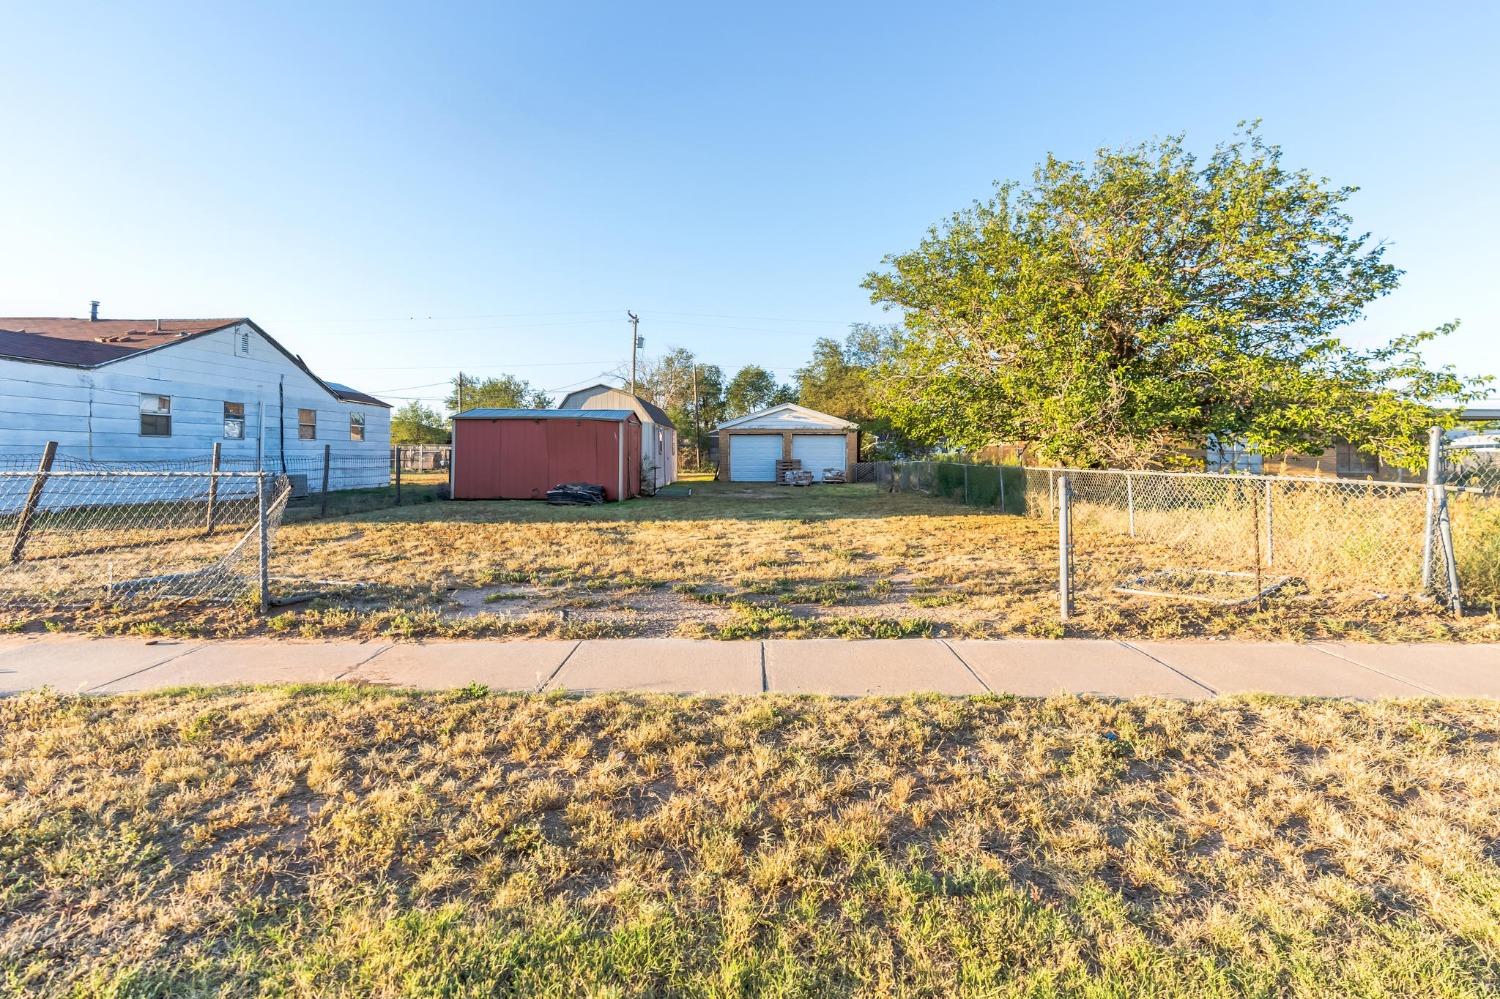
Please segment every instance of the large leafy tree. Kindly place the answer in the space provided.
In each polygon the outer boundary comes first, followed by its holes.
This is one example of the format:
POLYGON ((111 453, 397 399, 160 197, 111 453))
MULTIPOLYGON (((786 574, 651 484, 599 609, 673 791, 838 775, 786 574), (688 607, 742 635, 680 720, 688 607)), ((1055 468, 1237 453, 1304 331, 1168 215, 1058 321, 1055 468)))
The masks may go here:
POLYGON ((797 392, 792 387, 778 384, 770 371, 757 365, 747 365, 738 370, 726 387, 724 398, 724 416, 731 419, 749 414, 768 407, 796 400, 797 392))
MULTIPOLYGON (((636 393, 665 410, 677 428, 680 447, 692 450, 696 442, 699 453, 706 453, 709 436, 724 416, 725 388, 723 372, 719 366, 700 362, 692 352, 684 348, 676 348, 659 357, 643 358, 637 368, 636 393)), ((617 373, 623 382, 628 379, 623 371, 617 373)))
MULTIPOLYGON (((544 390, 534 387, 527 381, 508 374, 503 374, 495 377, 479 378, 472 376, 462 376, 462 409, 489 408, 551 408, 552 397, 544 390)), ((449 410, 456 412, 460 409, 460 384, 456 376, 445 403, 449 410)))
POLYGON ((417 400, 411 400, 394 411, 391 418, 391 443, 396 444, 436 444, 447 443, 450 438, 450 432, 443 418, 437 411, 417 400))
POLYGON ((824 337, 815 341, 810 362, 796 372, 797 400, 801 405, 860 424, 862 445, 866 456, 893 457, 909 453, 913 445, 894 426, 891 419, 882 409, 883 398, 878 389, 882 360, 890 356, 896 333, 894 329, 856 323, 843 341, 824 337))
POLYGON ((1345 206, 1353 191, 1283 165, 1280 148, 1263 143, 1253 126, 1200 161, 1175 137, 1123 149, 1101 150, 1091 164, 1049 159, 1036 170, 1031 185, 1000 184, 995 195, 932 228, 916 250, 891 257, 864 282, 874 301, 902 312, 903 328, 890 345, 878 384, 881 408, 905 431, 922 440, 969 448, 1000 440, 1030 443, 1046 459, 1081 465, 1167 465, 1208 438, 1239 439, 1264 452, 1318 453, 1339 438, 1363 445, 1388 460, 1414 467, 1422 462, 1421 429, 1433 421, 1432 406, 1469 397, 1479 383, 1423 364, 1420 345, 1453 327, 1401 337, 1374 349, 1356 349, 1337 336, 1373 300, 1395 289, 1401 272, 1385 261, 1385 248, 1354 228, 1345 206))

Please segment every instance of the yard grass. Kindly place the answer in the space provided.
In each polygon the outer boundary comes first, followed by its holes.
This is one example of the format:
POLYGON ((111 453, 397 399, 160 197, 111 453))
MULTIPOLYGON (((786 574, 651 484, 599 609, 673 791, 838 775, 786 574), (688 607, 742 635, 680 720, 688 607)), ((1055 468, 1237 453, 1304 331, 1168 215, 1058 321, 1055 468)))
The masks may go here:
POLYGON ((262 619, 251 607, 62 607, 0 616, 0 627, 146 634, 434 637, 812 637, 1003 636, 1157 638, 1204 636, 1289 640, 1500 641, 1500 620, 1492 610, 1455 621, 1432 603, 1388 593, 1313 591, 1289 585, 1262 606, 1225 607, 1165 597, 1133 597, 1115 592, 1116 584, 1154 570, 1205 568, 1176 548, 1099 532, 1078 549, 1077 617, 1064 629, 1057 620, 1055 527, 1045 521, 966 508, 916 493, 882 493, 873 485, 821 486, 805 489, 696 481, 665 496, 591 508, 555 507, 533 502, 452 502, 436 500, 436 485, 423 483, 400 508, 354 509, 335 517, 285 523, 277 535, 272 570, 278 593, 315 596, 262 619))
POLYGON ((510 696, 480 689, 421 695, 354 686, 196 690, 98 699, 35 692, 0 702, 0 990, 15 996, 278 995, 299 996, 933 996, 1491 996, 1500 988, 1500 715, 1495 702, 1419 701, 1364 703, 1263 698, 1202 701, 975 698, 860 699, 510 696))

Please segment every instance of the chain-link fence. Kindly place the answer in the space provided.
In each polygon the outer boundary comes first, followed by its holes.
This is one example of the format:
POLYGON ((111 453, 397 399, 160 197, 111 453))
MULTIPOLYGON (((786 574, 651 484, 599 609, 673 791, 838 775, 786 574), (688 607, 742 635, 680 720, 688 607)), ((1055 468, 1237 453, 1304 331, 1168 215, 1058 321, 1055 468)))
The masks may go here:
POLYGON ((1443 485, 1233 474, 1064 469, 906 461, 876 471, 892 491, 916 491, 991 510, 1058 521, 1063 512, 1062 480, 1068 483, 1068 589, 1086 596, 1117 592, 1233 604, 1252 602, 1288 587, 1321 595, 1431 594, 1454 606, 1462 599, 1477 607, 1500 605, 1500 486, 1488 485, 1488 469, 1444 463, 1443 485))
POLYGON ((90 463, 49 455, 29 471, 0 467, 0 607, 50 607, 138 601, 228 601, 248 599, 264 605, 268 597, 268 563, 271 543, 291 495, 290 482, 283 476, 263 472, 89 467, 90 463))

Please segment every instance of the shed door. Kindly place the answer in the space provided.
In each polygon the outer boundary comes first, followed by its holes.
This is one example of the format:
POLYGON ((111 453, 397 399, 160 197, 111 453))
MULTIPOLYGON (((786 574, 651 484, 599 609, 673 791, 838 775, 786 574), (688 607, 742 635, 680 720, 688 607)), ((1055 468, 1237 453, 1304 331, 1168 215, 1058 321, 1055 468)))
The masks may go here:
POLYGON ((775 464, 782 456, 782 437, 778 434, 761 435, 751 434, 730 434, 730 481, 775 481, 775 464))
POLYGON ((794 435, 792 439, 792 457, 801 461, 802 470, 811 472, 818 481, 822 481, 824 469, 836 469, 847 472, 846 434, 794 435))

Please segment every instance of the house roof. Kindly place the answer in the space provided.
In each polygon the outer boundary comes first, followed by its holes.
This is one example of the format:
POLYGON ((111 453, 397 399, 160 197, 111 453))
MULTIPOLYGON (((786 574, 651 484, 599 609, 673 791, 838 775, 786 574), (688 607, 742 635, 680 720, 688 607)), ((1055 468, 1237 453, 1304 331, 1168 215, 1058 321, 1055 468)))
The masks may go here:
POLYGON ((640 409, 639 415, 646 421, 661 426, 676 429, 674 423, 662 408, 641 396, 633 395, 623 388, 605 383, 600 383, 571 391, 564 396, 559 408, 582 408, 566 406, 576 396, 602 389, 607 391, 616 392, 634 399, 640 409))
POLYGON ((792 403, 786 403, 722 423, 717 429, 762 429, 846 431, 859 429, 857 424, 792 403))
POLYGON ((339 400, 391 408, 388 403, 351 387, 322 380, 296 355, 289 351, 247 317, 203 319, 97 319, 59 317, 0 318, 0 358, 82 368, 94 368, 242 324, 250 326, 307 375, 339 400))
POLYGON ((377 405, 390 408, 389 404, 375 397, 343 384, 329 381, 323 382, 333 393, 336 397, 343 401, 377 405))
POLYGON ((635 418, 639 423, 639 418, 630 410, 580 409, 478 408, 457 414, 453 419, 578 419, 620 422, 635 418))
POLYGON ((110 319, 97 320, 51 317, 0 318, 0 356, 70 366, 91 367, 248 321, 243 318, 136 320, 110 319))

